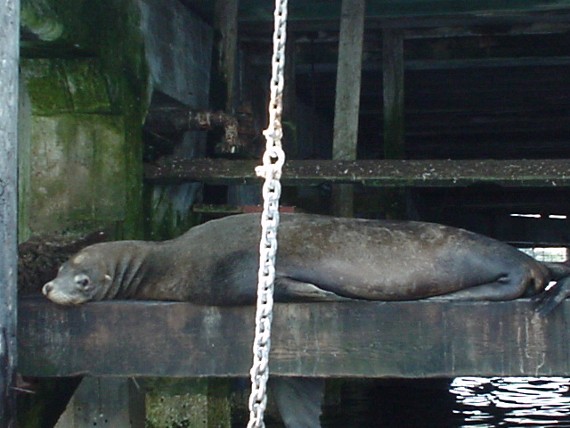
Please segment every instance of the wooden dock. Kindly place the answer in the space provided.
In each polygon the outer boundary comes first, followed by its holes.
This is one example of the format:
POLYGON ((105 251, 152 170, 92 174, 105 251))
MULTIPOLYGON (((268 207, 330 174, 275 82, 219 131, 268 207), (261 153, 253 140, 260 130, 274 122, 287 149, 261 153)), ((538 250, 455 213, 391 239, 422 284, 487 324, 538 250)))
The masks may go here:
MULTIPOLYGON (((532 302, 522 299, 511 302, 489 302, 479 303, 432 301, 402 302, 365 302, 277 304, 274 314, 270 368, 272 375, 322 377, 368 378, 397 377, 416 378, 468 376, 557 376, 570 374, 570 331, 567 326, 570 313, 570 302, 566 302, 546 319, 534 315, 532 302)), ((92 303, 73 308, 59 307, 40 298, 20 301, 18 330, 19 346, 19 372, 23 375, 45 377, 64 377, 76 375, 134 377, 156 376, 165 377, 229 377, 248 376, 251 361, 254 315, 254 307, 219 307, 197 306, 189 303, 115 302, 92 303)))

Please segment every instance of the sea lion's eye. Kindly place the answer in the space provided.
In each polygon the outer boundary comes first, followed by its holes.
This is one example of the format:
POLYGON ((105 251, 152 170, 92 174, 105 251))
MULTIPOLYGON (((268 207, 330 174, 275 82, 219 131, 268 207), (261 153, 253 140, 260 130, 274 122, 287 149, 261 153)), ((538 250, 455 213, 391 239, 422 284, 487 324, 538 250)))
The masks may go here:
POLYGON ((88 286, 89 286, 90 282, 89 277, 86 275, 82 274, 80 275, 76 275, 75 278, 75 283, 84 288, 88 286))

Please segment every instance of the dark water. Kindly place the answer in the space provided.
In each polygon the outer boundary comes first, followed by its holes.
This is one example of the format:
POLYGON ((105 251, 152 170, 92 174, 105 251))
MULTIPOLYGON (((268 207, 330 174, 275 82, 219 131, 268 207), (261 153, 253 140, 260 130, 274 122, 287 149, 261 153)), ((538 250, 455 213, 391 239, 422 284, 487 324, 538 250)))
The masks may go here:
POLYGON ((570 378, 479 378, 471 377, 446 380, 384 380, 380 381, 362 380, 340 383, 337 388, 329 388, 322 418, 323 427, 380 427, 384 428, 471 427, 485 428, 498 427, 570 427, 570 378))

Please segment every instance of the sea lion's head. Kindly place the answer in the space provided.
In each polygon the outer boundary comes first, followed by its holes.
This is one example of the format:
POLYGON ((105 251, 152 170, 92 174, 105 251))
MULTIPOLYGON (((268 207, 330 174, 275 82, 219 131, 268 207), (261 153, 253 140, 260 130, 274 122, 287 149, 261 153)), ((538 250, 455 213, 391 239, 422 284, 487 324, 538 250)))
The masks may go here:
POLYGON ((100 300, 104 297, 112 284, 112 278, 107 272, 107 268, 103 258, 105 253, 99 250, 93 250, 93 247, 99 246, 104 244, 97 244, 97 245, 86 248, 72 257, 60 267, 56 278, 50 281, 43 286, 42 291, 45 296, 52 301, 58 304, 67 305, 78 305, 89 301, 100 300))

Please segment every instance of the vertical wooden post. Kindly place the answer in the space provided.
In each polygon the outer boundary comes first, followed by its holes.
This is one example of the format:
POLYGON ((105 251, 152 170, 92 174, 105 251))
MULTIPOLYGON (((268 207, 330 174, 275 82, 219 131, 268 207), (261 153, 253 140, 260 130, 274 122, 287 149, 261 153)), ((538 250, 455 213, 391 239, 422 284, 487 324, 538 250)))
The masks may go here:
MULTIPOLYGON (((365 8, 365 0, 342 0, 337 73, 333 146, 333 160, 355 160, 357 154, 358 124, 360 97, 361 77, 365 8)), ((349 217, 353 215, 353 185, 338 185, 333 187, 333 213, 336 215, 349 217)))
POLYGON ((405 151, 404 122, 404 114, 405 110, 404 101, 404 69, 403 36, 401 31, 395 30, 383 30, 383 71, 384 135, 384 154, 387 159, 400 159, 404 158, 405 151))
POLYGON ((218 60, 218 70, 225 82, 226 91, 225 110, 230 113, 234 111, 237 102, 235 84, 236 78, 235 74, 237 57, 237 35, 238 31, 237 24, 238 8, 239 0, 217 0, 215 4, 215 26, 220 38, 217 45, 219 55, 218 60))
MULTIPOLYGON (((405 111, 404 88, 404 57, 403 34, 400 30, 384 29, 383 34, 383 95, 384 129, 383 133, 384 155, 385 159, 405 159, 405 128, 404 119, 405 111)), ((406 202, 405 189, 384 189, 382 193, 383 204, 385 209, 386 218, 406 219, 406 202)))
POLYGON ((20 7, 19 0, 0 1, 0 256, 0 427, 15 427, 15 401, 12 387, 14 379, 16 362, 17 260, 17 134, 19 35, 19 15, 20 7))
POLYGON ((295 36, 292 34, 287 36, 287 41, 285 55, 284 85, 283 104, 283 128, 284 136, 283 140, 284 148, 288 159, 297 159, 299 151, 296 128, 296 73, 295 36))

